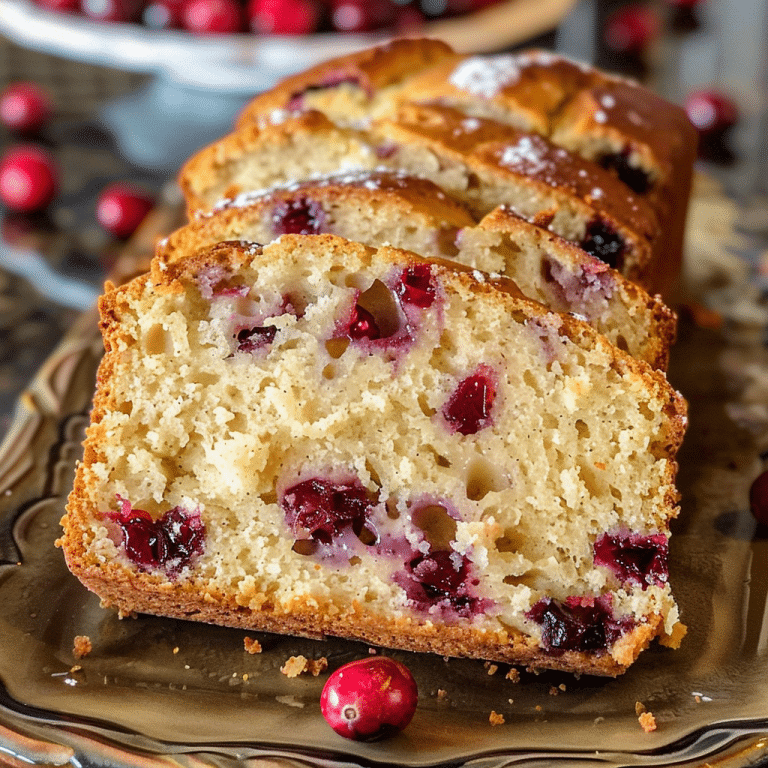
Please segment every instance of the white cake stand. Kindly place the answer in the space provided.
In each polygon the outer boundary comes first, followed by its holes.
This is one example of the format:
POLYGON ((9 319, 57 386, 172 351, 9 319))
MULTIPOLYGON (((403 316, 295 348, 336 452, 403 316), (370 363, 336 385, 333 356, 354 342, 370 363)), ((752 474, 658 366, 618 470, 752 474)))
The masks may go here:
MULTIPOLYGON (((0 5, 0 33, 22 46, 74 60, 153 75, 148 84, 138 92, 104 106, 99 118, 113 134, 123 156, 135 165, 163 173, 172 173, 197 149, 229 131, 238 112, 250 98, 288 75, 335 56, 344 55, 387 39, 380 33, 349 35, 326 33, 298 37, 243 34, 220 36, 197 36, 181 31, 155 31, 136 24, 117 24, 92 21, 86 17, 48 11, 27 0, 1 0, 0 5)), ((463 53, 498 50, 554 29, 575 4, 577 0, 508 0, 468 16, 432 22, 422 31, 425 35, 441 38, 463 53)))

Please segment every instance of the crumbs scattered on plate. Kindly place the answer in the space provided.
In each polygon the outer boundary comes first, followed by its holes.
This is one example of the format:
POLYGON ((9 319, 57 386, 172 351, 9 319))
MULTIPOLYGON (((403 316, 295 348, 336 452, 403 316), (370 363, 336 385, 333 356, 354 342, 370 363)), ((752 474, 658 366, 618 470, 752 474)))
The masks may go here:
POLYGON ((262 647, 259 641, 254 638, 248 637, 244 637, 244 645, 245 651, 251 654, 258 654, 262 652, 262 647))
POLYGON ((501 725, 505 723, 505 719, 503 715, 496 712, 492 710, 489 717, 489 723, 493 726, 501 725))
POLYGON ((656 730, 657 726, 655 717, 652 712, 647 711, 645 705, 640 702, 636 702, 635 707, 635 711, 641 726, 646 733, 649 733, 656 730))
POLYGON ((79 635, 74 637, 73 654, 75 658, 80 659, 89 654, 92 650, 92 643, 88 635, 79 635))
POLYGON ((318 659, 308 659, 302 655, 290 657, 280 669, 281 673, 290 678, 297 677, 306 671, 316 677, 328 668, 328 664, 327 660, 324 656, 318 659))

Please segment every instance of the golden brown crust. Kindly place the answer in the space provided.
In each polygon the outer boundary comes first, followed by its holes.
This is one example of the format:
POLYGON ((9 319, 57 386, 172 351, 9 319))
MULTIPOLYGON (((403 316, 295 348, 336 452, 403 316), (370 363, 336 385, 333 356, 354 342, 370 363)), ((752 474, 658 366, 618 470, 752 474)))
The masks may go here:
POLYGON ((357 203, 379 200, 397 204, 401 216, 424 215, 446 227, 460 228, 476 224, 466 207, 430 181, 392 171, 363 171, 333 175, 319 179, 305 180, 257 192, 238 201, 226 200, 211 214, 201 215, 173 233, 157 246, 157 260, 169 262, 211 245, 224 235, 225 239, 238 239, 250 223, 270 214, 271 209, 283 202, 310 198, 325 208, 335 204, 353 206, 357 203))
POLYGON ((146 613, 243 629, 297 635, 317 639, 339 637, 408 651, 433 653, 449 657, 475 658, 523 666, 530 670, 559 670, 572 673, 614 677, 623 673, 659 633, 662 623, 661 616, 653 615, 622 637, 616 654, 566 651, 558 655, 548 653, 530 637, 514 629, 489 632, 473 628, 471 624, 439 625, 410 618, 392 619, 368 611, 361 604, 354 604, 347 613, 339 613, 337 608, 312 601, 295 601, 289 606, 274 605, 267 595, 254 596, 254 603, 262 603, 256 611, 204 584, 165 582, 156 589, 150 579, 137 577, 135 573, 112 563, 102 567, 83 568, 75 556, 71 553, 67 558, 71 569, 86 587, 100 596, 106 606, 118 609, 122 615, 146 613))
POLYGON ((453 58, 455 54, 448 45, 439 40, 421 38, 394 40, 382 45, 330 60, 281 81, 277 86, 258 96, 241 111, 237 124, 239 128, 274 110, 290 109, 293 102, 308 89, 331 86, 341 83, 351 84, 369 97, 378 89, 395 85, 445 58, 453 58))

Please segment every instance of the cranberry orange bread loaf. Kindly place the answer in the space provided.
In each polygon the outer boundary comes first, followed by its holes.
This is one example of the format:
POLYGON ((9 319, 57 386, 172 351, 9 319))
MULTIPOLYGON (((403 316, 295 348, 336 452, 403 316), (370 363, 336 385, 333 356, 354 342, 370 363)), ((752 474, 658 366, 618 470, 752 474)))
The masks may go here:
POLYGON ((478 118, 463 118, 460 112, 447 107, 406 105, 395 117, 373 122, 367 130, 338 126, 319 113, 284 114, 247 125, 204 149, 184 165, 179 181, 186 198, 190 217, 215 207, 222 199, 279 184, 335 172, 381 169, 400 170, 431 181, 466 204, 477 218, 504 204, 519 215, 547 226, 551 231, 578 245, 641 284, 650 276, 655 250, 663 246, 653 210, 608 171, 535 135, 523 133, 507 125, 478 118))
POLYGON ((623 672, 655 636, 672 643, 681 631, 668 580, 668 525, 676 511, 675 456, 684 430, 685 405, 661 374, 614 347, 588 325, 524 298, 510 281, 387 247, 374 249, 330 235, 286 235, 264 247, 243 242, 218 244, 209 251, 168 264, 156 262, 153 273, 107 293, 100 303, 106 348, 84 454, 67 507, 62 543, 69 567, 85 585, 123 612, 138 611, 254 629, 318 636, 344 636, 393 647, 604 675, 623 672))
POLYGON ((536 50, 492 56, 463 56, 439 51, 435 41, 400 41, 398 50, 412 65, 407 73, 393 64, 394 51, 385 46, 329 62, 286 81, 254 99, 239 117, 241 126, 276 109, 316 109, 340 123, 358 124, 395 113, 403 103, 439 103, 459 110, 468 116, 488 118, 548 137, 552 142, 612 170, 634 193, 646 197, 656 212, 665 235, 665 250, 657 262, 656 289, 666 288, 678 269, 698 135, 683 110, 633 81, 610 74, 550 52, 536 50))
POLYGON ((197 217, 160 244, 156 258, 169 262, 224 240, 247 240, 266 244, 284 233, 312 234, 330 233, 373 246, 388 244, 429 257, 452 259, 469 266, 511 278, 526 295, 559 312, 573 312, 584 318, 615 344, 654 366, 665 370, 675 332, 675 315, 657 298, 653 297, 583 250, 501 208, 492 213, 477 226, 465 208, 429 181, 395 172, 358 172, 291 184, 221 202, 215 211, 197 217))

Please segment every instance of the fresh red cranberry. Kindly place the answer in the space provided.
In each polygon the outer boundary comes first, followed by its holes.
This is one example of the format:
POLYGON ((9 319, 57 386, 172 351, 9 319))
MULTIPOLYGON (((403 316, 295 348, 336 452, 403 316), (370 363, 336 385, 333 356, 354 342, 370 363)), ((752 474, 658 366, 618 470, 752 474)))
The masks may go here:
POLYGON ((243 328, 234 336, 237 340, 237 351, 249 353, 272 343, 277 333, 277 326, 256 326, 251 328, 243 328))
POLYGON ((310 538, 321 543, 328 544, 345 528, 351 527, 358 535, 366 525, 374 504, 363 486, 358 482, 339 484, 314 478, 301 482, 285 491, 281 503, 288 524, 297 538, 307 533, 310 538))
POLYGON ((243 12, 236 0, 187 0, 182 9, 182 24, 184 28, 195 34, 225 34, 238 32, 243 29, 243 12))
POLYGON ((425 263, 411 265, 403 271, 396 287, 396 292, 403 302, 422 308, 426 308, 432 305, 436 296, 436 290, 430 265, 425 263))
POLYGON ((324 718, 335 732, 347 738, 362 741, 374 741, 394 735, 406 727, 412 720, 418 701, 418 690, 415 680, 406 666, 390 658, 382 656, 374 656, 345 664, 330 675, 321 693, 320 706, 324 718))
POLYGON ((454 430, 463 435, 474 434, 491 424, 491 413, 496 393, 496 386, 488 372, 482 370, 467 377, 461 381, 450 397, 443 411, 444 417, 454 430))
POLYGON ((276 234, 317 234, 321 233, 325 224, 325 212, 317 201, 301 197, 280 202, 275 207, 272 214, 273 227, 276 234))
POLYGON ((381 332, 372 314, 359 305, 356 305, 353 310, 352 318, 348 332, 349 337, 354 340, 367 339, 375 340, 381 338, 381 332))
POLYGON ((36 84, 29 82, 18 82, 8 86, 0 96, 0 121, 11 130, 21 133, 34 133, 44 126, 51 116, 52 110, 51 101, 45 92, 36 84))
POLYGON ((647 173, 642 169, 629 163, 630 150, 628 148, 619 153, 612 153, 606 154, 599 158, 599 164, 603 167, 614 171, 620 180, 636 193, 642 195, 646 193, 650 187, 650 179, 647 173))
POLYGON ((689 119, 702 137, 721 136, 735 125, 739 118, 738 108, 732 100, 716 89, 705 89, 692 92, 685 100, 685 109, 689 119))
POLYGON ((132 185, 118 182, 108 186, 102 191, 97 200, 96 215, 97 220, 103 228, 118 238, 125 238, 131 235, 138 227, 154 205, 154 198, 132 185))
POLYGON ((623 584, 628 582, 642 585, 643 589, 650 585, 662 586, 668 581, 668 538, 662 534, 644 536, 634 533, 612 534, 605 533, 596 540, 594 546, 594 565, 608 567, 623 584))
POLYGON ((587 227, 584 239, 580 242, 580 247, 588 253, 596 257, 613 268, 621 270, 626 249, 626 244, 622 237, 609 225, 599 218, 595 218, 587 227))
POLYGON ((604 595, 598 598, 588 598, 568 597, 564 603, 548 597, 538 601, 526 615, 542 627, 542 645, 549 653, 557 653, 567 651, 595 651, 606 650, 623 634, 631 628, 631 619, 615 620, 611 610, 611 595, 604 595))
POLYGON ((161 30, 164 29, 176 29, 182 27, 182 16, 183 0, 151 0, 143 7, 141 18, 144 25, 149 28, 161 30))
POLYGON ((296 35, 308 34, 317 30, 320 20, 320 12, 316 3, 311 0, 250 0, 247 11, 250 28, 253 32, 263 34, 296 35))
POLYGON ((752 514, 760 524, 768 525, 768 471, 763 471, 754 481, 751 486, 749 494, 750 509, 752 514))
POLYGON ((604 27, 603 38, 607 47, 618 53, 636 56, 643 53, 647 48, 652 39, 656 37, 660 29, 660 23, 659 18, 652 8, 642 5, 628 5, 619 9, 609 16, 604 27))
POLYGON ((396 6, 386 0, 331 0, 331 23, 336 32, 355 33, 377 30, 387 26, 395 20, 396 6))
POLYGON ((58 191, 59 177, 58 170, 52 155, 39 147, 28 145, 20 145, 9 150, 0 161, 0 198, 8 207, 21 212, 30 212, 39 210, 47 206, 53 199, 58 191))
POLYGON ((78 13, 81 9, 80 0, 36 0, 39 5, 52 11, 68 13, 78 13))
POLYGON ((195 556, 203 552, 205 540, 205 528, 198 512, 190 513, 177 506, 167 511, 157 521, 146 511, 132 508, 128 501, 120 499, 121 511, 108 513, 108 517, 120 527, 127 557, 142 570, 162 568, 170 574, 176 573, 189 564, 195 556))
POLYGON ((140 0, 81 0, 81 8, 83 13, 92 19, 103 22, 124 23, 136 20, 140 11, 141 4, 140 0))

